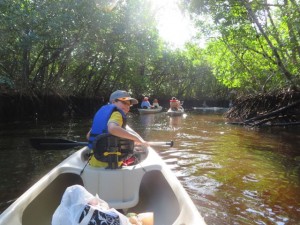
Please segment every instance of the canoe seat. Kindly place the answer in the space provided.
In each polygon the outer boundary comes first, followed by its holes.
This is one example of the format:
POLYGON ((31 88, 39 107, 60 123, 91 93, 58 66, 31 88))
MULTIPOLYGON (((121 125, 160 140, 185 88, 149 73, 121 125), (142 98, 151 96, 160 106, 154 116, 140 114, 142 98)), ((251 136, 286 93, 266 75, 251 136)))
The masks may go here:
POLYGON ((97 194, 100 198, 104 200, 112 207, 118 209, 122 209, 129 208, 134 206, 138 203, 139 197, 139 190, 141 181, 145 173, 143 169, 132 166, 120 169, 111 170, 109 169, 87 166, 84 171, 82 175, 83 182, 85 187, 88 191, 94 195, 97 194))

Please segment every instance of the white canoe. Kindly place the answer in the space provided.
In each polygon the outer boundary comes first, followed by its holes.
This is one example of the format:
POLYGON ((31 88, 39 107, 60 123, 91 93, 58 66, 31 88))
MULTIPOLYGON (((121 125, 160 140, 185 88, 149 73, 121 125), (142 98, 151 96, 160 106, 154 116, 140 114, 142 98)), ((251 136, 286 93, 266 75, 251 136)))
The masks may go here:
POLYGON ((175 111, 170 108, 169 109, 166 113, 168 116, 180 116, 184 114, 184 108, 181 107, 180 109, 175 111))
POLYGON ((137 213, 146 212, 154 212, 154 224, 159 225, 203 225, 205 223, 191 199, 179 181, 160 157, 150 146, 148 152, 141 155, 145 159, 136 165, 113 170, 91 167, 88 164, 81 175, 81 173, 87 162, 89 149, 84 147, 70 156, 53 169, 36 183, 22 195, 0 215, 0 225, 50 225, 53 213, 60 203, 63 194, 67 187, 77 184, 84 186, 88 191, 94 195, 97 193, 100 197, 109 203, 110 207, 118 209, 122 209, 126 212, 133 212, 137 213))
POLYGON ((162 106, 157 107, 159 108, 147 109, 143 109, 139 108, 138 110, 140 114, 149 114, 158 113, 162 111, 162 106))
POLYGON ((224 113, 224 112, 228 111, 229 108, 219 107, 193 107, 193 108, 195 111, 208 112, 220 113, 224 113))

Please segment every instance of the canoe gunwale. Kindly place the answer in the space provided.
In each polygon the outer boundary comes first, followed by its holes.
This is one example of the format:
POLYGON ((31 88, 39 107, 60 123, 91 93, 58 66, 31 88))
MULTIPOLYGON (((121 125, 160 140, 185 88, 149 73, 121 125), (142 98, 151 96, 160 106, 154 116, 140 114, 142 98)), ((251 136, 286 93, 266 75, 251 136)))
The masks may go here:
POLYGON ((142 114, 151 114, 160 113, 162 110, 163 109, 162 106, 157 107, 159 108, 147 109, 138 108, 139 113, 142 114))
POLYGON ((184 114, 184 108, 181 107, 181 108, 176 111, 175 111, 170 108, 166 113, 168 116, 180 116, 184 114))

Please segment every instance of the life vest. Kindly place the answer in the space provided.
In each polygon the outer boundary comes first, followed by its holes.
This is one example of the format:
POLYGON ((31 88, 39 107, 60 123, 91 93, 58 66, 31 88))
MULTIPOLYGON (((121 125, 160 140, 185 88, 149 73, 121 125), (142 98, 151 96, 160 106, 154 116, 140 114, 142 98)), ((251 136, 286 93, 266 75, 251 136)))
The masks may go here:
POLYGON ((93 148, 93 143, 95 139, 95 137, 101 134, 108 133, 108 129, 107 124, 109 119, 114 111, 117 111, 121 113, 123 121, 122 128, 123 128, 125 129, 126 125, 126 116, 123 111, 119 109, 113 104, 109 104, 100 108, 97 112, 94 117, 92 126, 90 134, 88 147, 91 149, 93 148))
POLYGON ((93 149, 93 153, 95 158, 100 161, 108 163, 108 168, 114 169, 118 168, 118 163, 128 156, 128 154, 132 153, 134 146, 134 142, 130 140, 117 137, 112 135, 108 133, 108 129, 107 124, 110 117, 115 110, 121 113, 123 121, 122 128, 126 128, 126 116, 123 111, 119 109, 114 105, 107 105, 100 108, 96 114, 94 118, 90 134, 89 143, 89 148, 93 149))
POLYGON ((108 167, 106 168, 115 169, 119 168, 119 162, 122 162, 126 157, 127 159, 128 155, 133 153, 134 145, 134 141, 127 139, 120 138, 107 133, 103 134, 97 135, 93 143, 93 153, 95 158, 100 161, 108 163, 108 167))

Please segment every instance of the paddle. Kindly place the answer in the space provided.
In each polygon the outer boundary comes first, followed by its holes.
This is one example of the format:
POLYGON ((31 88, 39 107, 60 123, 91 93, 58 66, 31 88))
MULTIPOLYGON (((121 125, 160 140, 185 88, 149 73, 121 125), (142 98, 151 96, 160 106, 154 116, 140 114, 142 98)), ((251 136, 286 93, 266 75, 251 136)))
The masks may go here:
MULTIPOLYGON (((40 150, 63 150, 79 146, 87 146, 88 144, 88 142, 80 142, 63 139, 55 138, 31 138, 30 141, 31 144, 35 149, 40 150)), ((169 142, 148 142, 150 146, 168 146, 172 147, 174 143, 175 142, 171 141, 169 142)))

